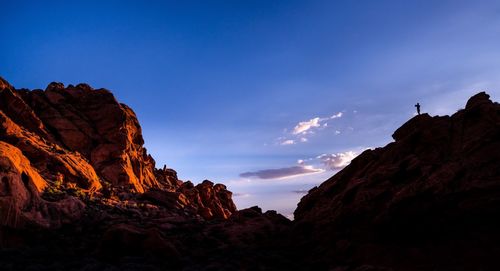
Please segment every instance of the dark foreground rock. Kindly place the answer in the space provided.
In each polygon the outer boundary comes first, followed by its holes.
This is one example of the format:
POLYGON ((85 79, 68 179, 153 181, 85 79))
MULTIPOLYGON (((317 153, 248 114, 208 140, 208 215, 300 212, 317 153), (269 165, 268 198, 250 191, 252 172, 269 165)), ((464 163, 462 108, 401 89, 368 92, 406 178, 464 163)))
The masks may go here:
POLYGON ((295 212, 294 234, 301 249, 311 251, 304 260, 323 268, 364 264, 399 270, 494 270, 500 267, 500 191, 500 105, 490 101, 488 94, 480 93, 469 99, 465 108, 452 116, 432 117, 426 114, 414 117, 393 134, 395 141, 382 148, 366 151, 353 160, 349 166, 310 192, 300 202, 295 212))
POLYGON ((67 225, 56 230, 39 229, 19 230, 8 227, 2 228, 0 259, 2 270, 279 270, 283 269, 294 270, 292 256, 282 241, 289 239, 290 221, 282 216, 272 212, 262 213, 258 207, 238 211, 228 220, 205 220, 177 214, 164 209, 157 209, 152 206, 145 206, 140 209, 126 207, 104 206, 100 203, 88 202, 85 215, 78 223, 67 225))

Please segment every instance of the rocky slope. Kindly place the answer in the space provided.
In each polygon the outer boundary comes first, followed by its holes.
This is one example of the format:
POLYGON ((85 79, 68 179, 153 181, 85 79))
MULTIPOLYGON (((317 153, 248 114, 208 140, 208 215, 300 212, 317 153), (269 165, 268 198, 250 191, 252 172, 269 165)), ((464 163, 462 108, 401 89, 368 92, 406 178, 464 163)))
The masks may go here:
POLYGON ((500 253, 500 138, 500 105, 490 101, 488 94, 480 93, 471 98, 464 109, 451 116, 433 117, 426 114, 417 116, 407 122, 393 134, 394 142, 384 147, 366 151, 353 160, 350 165, 318 187, 311 190, 300 202, 295 212, 295 235, 300 248, 309 251, 304 260, 319 267, 367 265, 395 270, 495 270, 500 264, 497 258, 500 253))

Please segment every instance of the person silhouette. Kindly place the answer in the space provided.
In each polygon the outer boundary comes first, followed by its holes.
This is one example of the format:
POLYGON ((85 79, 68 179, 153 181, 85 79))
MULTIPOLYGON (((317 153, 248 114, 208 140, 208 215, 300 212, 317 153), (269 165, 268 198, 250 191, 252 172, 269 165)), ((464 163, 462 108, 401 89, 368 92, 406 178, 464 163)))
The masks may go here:
POLYGON ((417 112, 418 115, 420 115, 420 105, 417 101, 417 104, 415 105, 417 112))

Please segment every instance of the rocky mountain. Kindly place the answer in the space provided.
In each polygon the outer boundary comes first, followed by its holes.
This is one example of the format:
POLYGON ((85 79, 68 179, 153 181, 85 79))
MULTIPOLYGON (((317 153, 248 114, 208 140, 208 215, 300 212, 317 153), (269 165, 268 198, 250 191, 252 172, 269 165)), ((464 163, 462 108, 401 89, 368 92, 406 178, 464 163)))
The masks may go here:
POLYGON ((480 93, 472 97, 464 108, 451 116, 416 115, 394 133, 394 141, 385 147, 365 151, 348 166, 302 198, 295 212, 295 220, 291 221, 273 211, 264 212, 257 207, 237 211, 226 186, 206 180, 199 184, 179 180, 175 171, 166 167, 156 168, 154 160, 144 147, 140 126, 133 111, 125 105, 117 102, 110 91, 81 84, 75 86, 52 83, 44 90, 16 89, 0 78, 0 270, 325 270, 348 271, 389 270, 497 270, 499 266, 500 240, 500 105, 492 102, 487 94, 480 93))
POLYGON ((385 270, 496 270, 500 265, 497 257, 500 253, 500 128, 500 105, 491 101, 488 95, 483 92, 471 97, 464 108, 451 116, 440 116, 432 117, 427 114, 415 116, 393 133, 394 142, 384 147, 366 151, 353 160, 350 165, 303 197, 295 212, 295 235, 300 248, 309 251, 304 261, 324 268, 364 265, 385 270))
POLYGON ((205 219, 226 219, 237 210, 225 185, 205 181, 195 187, 192 183, 179 180, 175 171, 167 168, 156 169, 154 160, 143 146, 141 128, 134 112, 127 106, 117 102, 112 93, 104 89, 95 90, 85 84, 65 87, 60 83, 50 83, 45 90, 17 90, 4 80, 0 78, 0 139, 4 172, 1 176, 5 194, 14 197, 15 207, 0 206, 13 209, 18 220, 27 223, 56 227, 61 226, 60 220, 72 218, 63 216, 65 212, 57 207, 66 208, 66 204, 59 204, 49 208, 46 198, 62 197, 64 201, 70 200, 74 203, 70 213, 74 215, 86 205, 78 198, 66 198, 67 191, 83 195, 88 198, 107 198, 116 202, 139 200, 149 201, 158 205, 173 206, 177 209, 199 215, 205 219), (28 195, 22 199, 16 198, 20 193, 28 195))

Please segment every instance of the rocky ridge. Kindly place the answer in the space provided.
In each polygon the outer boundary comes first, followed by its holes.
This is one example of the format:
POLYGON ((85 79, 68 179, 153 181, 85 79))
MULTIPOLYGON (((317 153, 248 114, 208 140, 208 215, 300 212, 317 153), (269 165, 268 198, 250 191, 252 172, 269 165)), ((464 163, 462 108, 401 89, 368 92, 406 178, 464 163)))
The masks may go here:
POLYGON ((14 196, 20 193, 16 188, 28 190, 27 201, 37 201, 27 211, 16 204, 15 211, 26 215, 37 211, 37 216, 25 216, 26 223, 41 224, 51 227, 60 227, 59 218, 55 222, 45 213, 53 210, 43 211, 48 199, 53 202, 66 199, 67 191, 81 196, 72 198, 82 210, 85 205, 82 199, 101 199, 110 203, 123 201, 136 202, 146 201, 156 205, 174 209, 200 216, 204 219, 226 219, 237 210, 231 198, 232 194, 223 184, 215 184, 207 180, 195 186, 190 182, 184 182, 178 179, 175 171, 167 168, 156 169, 154 160, 143 146, 144 142, 142 136, 141 128, 134 112, 127 106, 117 102, 112 93, 104 89, 94 89, 85 84, 65 87, 60 83, 50 83, 45 90, 17 90, 4 80, 0 78, 0 148, 1 158, 10 162, 5 164, 5 173, 0 174, 6 187, 2 193, 14 196))
POLYGON ((465 108, 450 116, 431 116, 424 114, 414 117, 394 132, 393 137, 395 141, 382 148, 365 151, 351 162, 348 166, 302 198, 295 212, 295 235, 301 248, 312 251, 305 258, 306 262, 313 263, 320 267, 368 265, 378 270, 494 270, 499 264, 496 255, 500 255, 500 235, 498 231, 500 224, 500 119, 500 105, 491 101, 486 93, 482 92, 470 98, 465 108))

